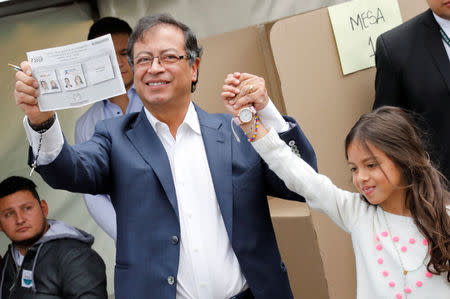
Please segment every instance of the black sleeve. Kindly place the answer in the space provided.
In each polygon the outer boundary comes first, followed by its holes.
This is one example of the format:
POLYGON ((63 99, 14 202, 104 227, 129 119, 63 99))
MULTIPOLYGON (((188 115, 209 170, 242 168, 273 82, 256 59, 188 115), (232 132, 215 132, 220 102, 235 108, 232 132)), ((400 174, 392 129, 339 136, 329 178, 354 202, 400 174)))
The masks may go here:
POLYGON ((63 298, 92 299, 107 299, 106 282, 105 265, 101 257, 92 249, 87 246, 88 245, 78 248, 74 248, 67 252, 62 258, 61 264, 62 282, 62 288, 63 298))
POLYGON ((403 99, 399 70, 396 70, 390 54, 383 35, 380 35, 377 40, 376 45, 376 53, 375 57, 376 65, 375 92, 375 100, 373 105, 373 109, 377 108, 384 105, 397 106, 402 107, 402 97, 403 99))

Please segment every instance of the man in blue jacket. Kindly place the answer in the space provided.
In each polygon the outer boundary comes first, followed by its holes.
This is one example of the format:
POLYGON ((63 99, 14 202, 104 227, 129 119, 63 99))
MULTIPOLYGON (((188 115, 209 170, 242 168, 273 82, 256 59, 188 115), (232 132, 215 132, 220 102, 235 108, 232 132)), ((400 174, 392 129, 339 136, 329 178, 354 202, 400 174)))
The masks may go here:
MULTIPOLYGON (((302 198, 288 190, 282 181, 263 162, 248 142, 238 142, 232 131, 230 115, 207 113, 193 103, 191 95, 198 81, 201 52, 194 33, 185 25, 165 14, 141 18, 130 38, 128 52, 130 63, 134 68, 134 85, 144 107, 141 112, 98 122, 94 136, 89 141, 72 147, 64 140, 55 112, 40 112, 36 104, 34 83, 28 62, 20 64, 24 72, 18 72, 15 94, 16 103, 27 114, 24 123, 30 143, 30 163, 37 165, 37 170, 50 186, 76 192, 110 194, 117 214, 117 247, 115 275, 115 298, 202 298, 206 299, 217 298, 292 298, 286 268, 280 256, 270 216, 267 195, 302 201, 302 198)), ((243 112, 241 122, 250 114, 257 113, 259 120, 269 127, 274 127, 283 139, 300 149, 300 156, 316 168, 315 152, 294 119, 280 116, 268 98, 263 78, 248 74, 241 74, 238 80, 241 84, 240 99, 251 98, 256 110, 248 109, 243 112)), ((240 139, 247 138, 243 132, 236 130, 240 139)))

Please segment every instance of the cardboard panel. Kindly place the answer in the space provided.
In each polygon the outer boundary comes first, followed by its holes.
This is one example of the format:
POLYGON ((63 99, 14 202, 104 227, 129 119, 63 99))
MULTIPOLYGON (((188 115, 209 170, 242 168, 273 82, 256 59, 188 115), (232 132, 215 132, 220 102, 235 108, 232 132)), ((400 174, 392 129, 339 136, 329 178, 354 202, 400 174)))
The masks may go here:
POLYGON ((312 219, 309 208, 305 203, 294 202, 278 199, 271 199, 269 202, 273 225, 275 230, 278 244, 281 252, 282 258, 286 265, 294 298, 304 298, 325 299, 329 298, 327 283, 325 278, 323 264, 321 258, 316 234, 313 227, 312 219))
POLYGON ((207 111, 213 113, 218 112, 223 113, 227 112, 224 107, 220 97, 221 89, 227 74, 235 72, 245 72, 257 75, 265 78, 269 94, 276 106, 282 108, 282 102, 281 93, 277 84, 273 84, 274 81, 278 83, 277 77, 274 71, 274 64, 265 26, 255 26, 240 30, 215 36, 208 38, 202 39, 198 42, 203 46, 204 51, 201 62, 200 69, 199 82, 196 91, 193 96, 194 101, 207 111), (271 80, 275 75, 276 79, 271 80))
MULTIPOLYGON (((344 139, 348 131, 361 114, 370 111, 373 102, 375 69, 371 68, 345 76, 342 75, 334 38, 327 10, 323 8, 318 10, 279 21, 274 24, 270 36, 270 40, 285 102, 287 113, 297 119, 314 147, 318 160, 319 171, 328 176, 341 188, 353 190, 344 154, 344 139)), ((323 214, 312 212, 315 227, 324 264, 330 298, 356 298, 356 277, 353 252, 349 236, 341 230, 323 214)), ((419 0, 399 0, 403 21, 424 11, 427 7, 425 1, 419 0)))

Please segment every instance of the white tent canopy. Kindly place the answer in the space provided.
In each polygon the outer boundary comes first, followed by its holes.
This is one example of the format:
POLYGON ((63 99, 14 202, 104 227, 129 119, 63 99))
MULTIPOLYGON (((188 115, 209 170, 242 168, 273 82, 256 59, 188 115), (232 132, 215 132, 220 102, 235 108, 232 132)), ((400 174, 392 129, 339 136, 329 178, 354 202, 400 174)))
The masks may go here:
POLYGON ((100 16, 116 16, 124 19, 133 26, 137 23, 138 19, 146 15, 162 13, 169 13, 177 19, 189 25, 196 34, 198 38, 202 38, 251 26, 268 22, 324 7, 348 1, 349 0, 229 0, 225 1, 221 0, 132 0, 125 1, 119 0, 97 0, 100 16))

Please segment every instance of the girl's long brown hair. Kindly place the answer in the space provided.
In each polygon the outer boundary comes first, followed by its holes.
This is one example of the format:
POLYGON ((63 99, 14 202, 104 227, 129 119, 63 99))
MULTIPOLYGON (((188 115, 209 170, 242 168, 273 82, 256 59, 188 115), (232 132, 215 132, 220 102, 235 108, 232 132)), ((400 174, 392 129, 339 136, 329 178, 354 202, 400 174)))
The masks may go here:
POLYGON ((450 217, 447 213, 446 206, 450 204, 450 193, 447 180, 433 165, 425 148, 423 136, 408 113, 397 107, 384 106, 362 116, 351 129, 345 140, 346 157, 349 144, 355 140, 366 146, 369 143, 381 150, 402 170, 406 183, 406 206, 410 211, 419 230, 428 241, 430 260, 427 266, 427 270, 434 274, 447 273, 447 279, 450 283, 450 217))

